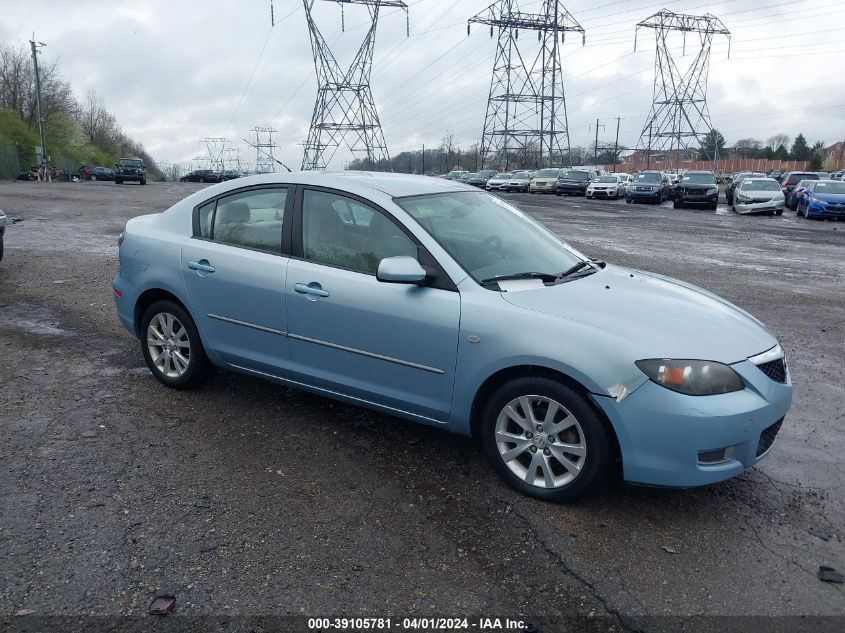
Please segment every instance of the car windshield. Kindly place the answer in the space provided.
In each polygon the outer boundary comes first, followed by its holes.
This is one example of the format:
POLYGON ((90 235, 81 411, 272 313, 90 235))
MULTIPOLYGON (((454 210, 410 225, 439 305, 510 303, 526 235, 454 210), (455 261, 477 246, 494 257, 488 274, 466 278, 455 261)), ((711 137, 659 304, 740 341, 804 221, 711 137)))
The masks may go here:
POLYGON ((596 179, 596 182, 607 183, 614 183, 618 180, 616 176, 601 176, 596 179))
POLYGON ((509 173, 497 173, 494 178, 497 179, 509 179, 511 178, 513 174, 509 173))
POLYGON ((803 180, 820 180, 819 176, 817 174, 798 173, 792 174, 788 177, 787 182, 791 184, 799 182, 803 180))
POLYGON ((558 177, 560 169, 543 169, 538 171, 535 175, 536 178, 554 178, 558 177))
POLYGON ((567 179, 572 180, 576 180, 581 181, 589 179, 589 172, 583 171, 579 171, 571 170, 564 173, 561 177, 567 179))
POLYGON ((764 180, 745 179, 740 188, 745 191, 753 190, 754 191, 779 191, 781 186, 775 181, 770 179, 764 180))
POLYGON ((119 164, 126 166, 132 166, 136 167, 142 165, 142 160, 121 159, 119 164))
POLYGON ((715 178, 712 174, 708 173, 695 173, 691 174, 687 174, 682 177, 682 182, 687 182, 695 184, 715 184, 715 178))
POLYGON ((659 183, 662 179, 661 174, 657 173, 641 173, 636 175, 635 179, 639 182, 659 183))
POLYGON ((487 177, 488 178, 493 176, 496 172, 492 170, 484 170, 480 172, 479 171, 478 175, 483 177, 487 177))
POLYGON ((819 182, 815 185, 814 192, 820 194, 845 194, 845 182, 819 182))
POLYGON ((484 192, 451 192, 395 199, 396 203, 418 222, 455 260, 466 271, 478 282, 491 277, 529 272, 556 274, 566 270, 585 258, 544 227, 505 201, 484 192))
POLYGON ((513 173, 512 178, 516 178, 525 179, 530 177, 530 172, 524 171, 518 171, 513 173))

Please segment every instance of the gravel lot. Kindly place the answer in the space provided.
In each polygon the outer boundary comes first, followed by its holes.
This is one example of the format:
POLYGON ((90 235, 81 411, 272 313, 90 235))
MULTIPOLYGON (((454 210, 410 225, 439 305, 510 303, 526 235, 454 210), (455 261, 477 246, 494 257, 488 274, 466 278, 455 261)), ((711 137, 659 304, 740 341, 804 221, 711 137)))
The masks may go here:
MULTIPOLYGON (((226 616, 344 615, 377 616, 521 615, 556 631, 569 616, 595 616, 605 629, 655 630, 694 616, 840 616, 815 622, 813 630, 845 629, 843 587, 816 579, 820 564, 845 570, 845 412, 845 266, 845 223, 807 221, 788 210, 782 218, 735 216, 723 207, 714 212, 522 194, 505 195, 590 256, 678 277, 713 290, 765 321, 787 351, 795 385, 795 400, 773 451, 760 466, 727 483, 686 492, 614 485, 597 499, 569 507, 522 498, 499 482, 475 444, 461 437, 252 379, 223 372, 197 392, 168 391, 148 374, 137 342, 118 324, 109 283, 116 272, 116 238, 128 217, 161 210, 202 186, 177 183, 117 186, 112 183, 0 183, 0 205, 10 217, 0 279, 0 623, 47 615, 142 616, 156 593, 176 594, 178 614, 226 616)), ((788 627, 797 631, 808 622, 795 620, 788 627)))

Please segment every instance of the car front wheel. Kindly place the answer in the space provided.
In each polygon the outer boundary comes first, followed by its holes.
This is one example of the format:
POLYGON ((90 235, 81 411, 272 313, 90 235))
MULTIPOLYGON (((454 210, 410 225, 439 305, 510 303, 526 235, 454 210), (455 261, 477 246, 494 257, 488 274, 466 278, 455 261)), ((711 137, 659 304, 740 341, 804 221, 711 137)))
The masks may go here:
POLYGON ((145 312, 142 320, 141 331, 142 349, 145 360, 152 374, 166 386, 177 389, 190 389, 198 386, 207 380, 214 372, 214 367, 205 353, 196 327, 189 314, 179 305, 171 301, 163 300, 153 303, 145 312))
POLYGON ((562 502, 571 501, 594 494, 601 486, 610 468, 610 440, 607 431, 591 405, 576 391, 564 384, 547 378, 526 377, 512 381, 500 387, 487 404, 480 430, 485 451, 494 468, 507 484, 521 493, 544 500, 562 502))

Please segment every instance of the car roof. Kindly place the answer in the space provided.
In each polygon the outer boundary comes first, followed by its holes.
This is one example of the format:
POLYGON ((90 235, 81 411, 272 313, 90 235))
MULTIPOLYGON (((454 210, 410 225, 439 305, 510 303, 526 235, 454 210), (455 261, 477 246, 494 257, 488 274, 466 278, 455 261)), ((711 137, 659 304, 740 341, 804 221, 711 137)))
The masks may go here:
POLYGON ((453 191, 478 191, 471 186, 454 181, 436 177, 384 172, 346 171, 324 172, 320 171, 280 172, 245 177, 237 180, 238 188, 257 184, 296 184, 320 186, 366 195, 366 189, 377 191, 392 197, 401 197, 453 191))

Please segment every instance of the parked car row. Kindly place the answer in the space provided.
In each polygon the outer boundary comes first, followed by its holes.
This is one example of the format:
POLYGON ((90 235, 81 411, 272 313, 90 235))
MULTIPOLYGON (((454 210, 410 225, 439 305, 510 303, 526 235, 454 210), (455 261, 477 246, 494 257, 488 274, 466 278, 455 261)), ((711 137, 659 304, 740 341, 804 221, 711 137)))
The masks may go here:
POLYGON ((180 182, 211 183, 218 183, 246 176, 246 173, 235 171, 218 171, 207 169, 199 169, 191 172, 180 178, 180 182))

